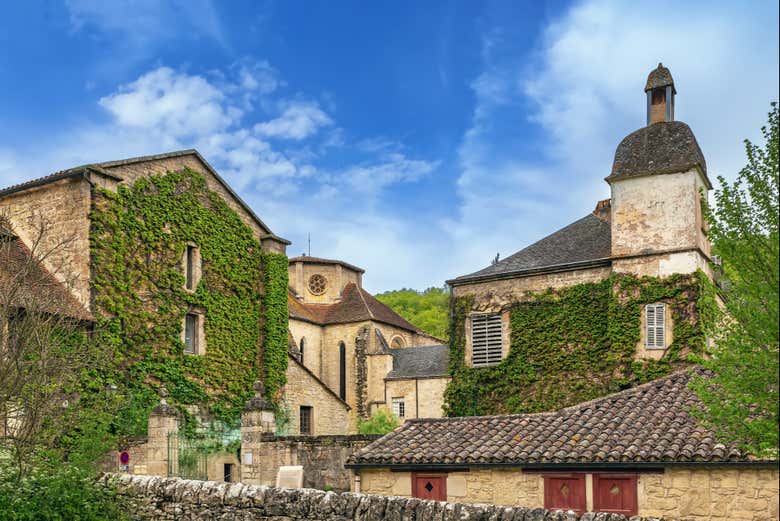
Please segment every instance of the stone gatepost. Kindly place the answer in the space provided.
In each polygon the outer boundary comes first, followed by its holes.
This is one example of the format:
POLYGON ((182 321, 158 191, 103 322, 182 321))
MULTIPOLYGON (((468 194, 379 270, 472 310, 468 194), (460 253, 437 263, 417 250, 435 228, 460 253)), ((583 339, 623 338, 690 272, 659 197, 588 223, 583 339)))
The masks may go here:
POLYGON ((265 399, 264 383, 258 381, 254 383, 255 396, 246 403, 242 412, 241 423, 241 476, 242 482, 250 484, 261 484, 262 479, 261 475, 262 465, 261 449, 262 437, 264 433, 274 434, 276 430, 275 416, 272 404, 265 399))
POLYGON ((148 420, 147 465, 147 474, 161 476, 167 476, 168 468, 168 435, 178 433, 179 427, 179 413, 175 408, 167 404, 165 397, 167 393, 161 388, 159 404, 153 408, 148 420))

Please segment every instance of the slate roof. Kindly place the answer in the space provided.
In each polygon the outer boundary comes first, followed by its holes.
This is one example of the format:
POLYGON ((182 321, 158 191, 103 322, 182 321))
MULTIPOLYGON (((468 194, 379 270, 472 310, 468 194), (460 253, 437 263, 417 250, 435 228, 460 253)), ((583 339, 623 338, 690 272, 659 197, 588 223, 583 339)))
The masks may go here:
POLYGON ((670 85, 671 85, 674 90, 674 84, 669 68, 664 67, 662 63, 659 63, 657 68, 653 70, 649 73, 645 88, 645 92, 649 90, 670 85))
POLYGON ((292 290, 288 291, 288 313, 291 318, 307 321, 322 325, 358 322, 372 320, 388 324, 417 333, 423 333, 422 331, 399 315, 388 306, 382 303, 369 293, 354 283, 348 283, 341 292, 341 301, 330 304, 314 304, 302 302, 295 297, 292 290))
POLYGON ((707 177, 706 161, 692 131, 688 125, 679 121, 667 121, 652 124, 642 128, 626 136, 617 147, 611 173, 605 180, 609 181, 630 177, 688 171, 695 167, 700 168, 710 189, 712 188, 711 183, 707 177))
POLYGON ((446 282, 453 284, 530 273, 581 264, 600 262, 608 264, 611 253, 611 228, 609 222, 591 213, 584 217, 489 267, 470 274, 458 277, 446 282))
POLYGON ((390 349, 389 351, 393 358, 393 368, 387 375, 387 380, 401 379, 444 377, 448 376, 449 354, 449 345, 426 346, 390 349))
POLYGON ((39 263, 31 262, 32 252, 12 231, 0 225, 0 284, 8 284, 9 277, 23 277, 23 283, 18 286, 18 293, 14 295, 13 305, 20 307, 35 309, 84 321, 90 321, 94 318, 87 308, 77 300, 65 286, 49 271, 39 263))
POLYGON ((361 268, 343 261, 310 256, 306 255, 301 256, 289 258, 289 263, 304 262, 313 264, 336 265, 340 265, 349 269, 363 274, 365 270, 361 268))
POLYGON ((698 397, 687 386, 692 374, 687 370, 633 388, 551 413, 408 420, 404 425, 354 454, 347 466, 437 466, 502 465, 537 466, 603 464, 607 467, 688 462, 728 463, 758 461, 739 450, 735 445, 719 443, 713 434, 687 412, 691 406, 700 403, 698 397))

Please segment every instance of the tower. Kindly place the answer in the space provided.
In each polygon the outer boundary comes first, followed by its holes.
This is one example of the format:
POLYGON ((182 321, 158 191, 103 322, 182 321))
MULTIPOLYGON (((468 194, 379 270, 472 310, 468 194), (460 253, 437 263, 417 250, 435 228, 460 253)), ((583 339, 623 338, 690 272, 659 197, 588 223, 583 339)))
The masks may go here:
POLYGON ((706 225, 702 215, 701 198, 712 186, 707 176, 705 159, 690 127, 682 122, 674 120, 675 86, 669 69, 660 65, 649 74, 645 88, 647 99, 647 125, 625 137, 617 147, 611 173, 606 179, 611 188, 611 253, 614 271, 659 277, 680 273, 692 273, 699 269, 709 272, 710 247, 706 235, 706 225))

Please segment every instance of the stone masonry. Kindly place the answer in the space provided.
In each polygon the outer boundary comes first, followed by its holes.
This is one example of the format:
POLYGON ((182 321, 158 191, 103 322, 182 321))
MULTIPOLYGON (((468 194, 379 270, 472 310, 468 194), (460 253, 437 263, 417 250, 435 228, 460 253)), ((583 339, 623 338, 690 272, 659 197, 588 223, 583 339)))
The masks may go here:
MULTIPOLYGON (((550 511, 541 508, 507 507, 491 505, 427 501, 411 498, 374 496, 355 493, 338 493, 309 489, 287 489, 248 485, 241 483, 220 483, 145 476, 117 475, 103 475, 99 483, 116 486, 119 494, 131 503, 132 518, 139 521, 191 521, 207 519, 276 521, 308 520, 313 521, 381 521, 627 521, 626 517, 620 514, 588 513, 578 516, 572 512, 550 511)), ((629 521, 663 521, 659 518, 649 518, 634 516, 629 521)))

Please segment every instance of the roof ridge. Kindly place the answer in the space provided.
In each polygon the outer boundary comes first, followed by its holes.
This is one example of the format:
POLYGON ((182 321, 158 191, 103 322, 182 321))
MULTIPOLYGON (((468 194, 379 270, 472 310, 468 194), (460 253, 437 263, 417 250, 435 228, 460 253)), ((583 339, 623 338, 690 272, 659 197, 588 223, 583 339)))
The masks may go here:
MULTIPOLYGON (((359 287, 355 284, 355 286, 357 289, 359 295, 363 304, 368 312, 369 316, 372 320, 376 320, 374 314, 370 308, 370 307, 366 301, 365 297, 363 294, 363 289, 359 287)), ((349 284, 353 284, 355 283, 351 283, 349 284)))

